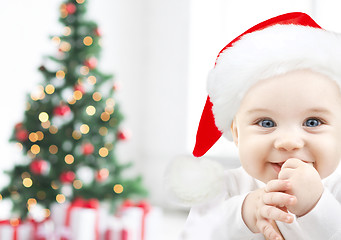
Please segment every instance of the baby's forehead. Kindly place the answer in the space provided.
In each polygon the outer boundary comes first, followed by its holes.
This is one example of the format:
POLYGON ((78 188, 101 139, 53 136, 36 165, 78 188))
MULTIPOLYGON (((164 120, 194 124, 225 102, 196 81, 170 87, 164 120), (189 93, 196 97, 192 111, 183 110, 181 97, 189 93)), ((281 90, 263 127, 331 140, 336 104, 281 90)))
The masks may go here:
POLYGON ((310 70, 302 69, 304 70, 297 70, 260 80, 253 84, 244 95, 241 102, 240 109, 246 107, 250 107, 262 109, 266 107, 271 108, 279 108, 286 106, 299 110, 305 110, 305 108, 322 108, 331 104, 334 106, 341 105, 341 93, 338 81, 336 81, 326 75, 310 70))

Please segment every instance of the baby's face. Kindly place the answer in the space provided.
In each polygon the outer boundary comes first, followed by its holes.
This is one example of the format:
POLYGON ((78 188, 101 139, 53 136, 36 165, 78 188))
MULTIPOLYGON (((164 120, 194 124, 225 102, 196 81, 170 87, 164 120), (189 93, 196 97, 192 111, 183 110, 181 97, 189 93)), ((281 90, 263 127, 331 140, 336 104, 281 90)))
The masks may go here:
POLYGON ((297 158, 305 162, 313 164, 323 179, 328 176, 337 168, 341 155, 341 94, 338 85, 326 76, 308 70, 292 71, 284 75, 260 81, 250 88, 242 101, 232 126, 232 132, 239 151, 241 163, 245 170, 252 176, 266 183, 272 179, 277 179, 281 166, 288 158, 297 158))

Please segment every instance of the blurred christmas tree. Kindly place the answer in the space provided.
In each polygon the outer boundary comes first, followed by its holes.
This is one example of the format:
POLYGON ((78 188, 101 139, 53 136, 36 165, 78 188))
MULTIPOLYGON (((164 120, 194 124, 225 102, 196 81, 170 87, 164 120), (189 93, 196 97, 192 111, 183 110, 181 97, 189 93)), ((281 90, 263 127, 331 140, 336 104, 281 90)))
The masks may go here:
POLYGON ((22 148, 25 158, 24 162, 17 165, 9 172, 10 182, 1 192, 2 197, 11 199, 13 203, 13 211, 18 217, 25 218, 33 205, 39 204, 47 209, 55 202, 62 203, 67 200, 72 201, 75 197, 94 198, 116 204, 120 199, 129 198, 134 195, 143 196, 146 192, 142 186, 141 178, 127 179, 123 177, 123 171, 131 166, 130 164, 120 164, 114 154, 117 143, 127 137, 119 127, 123 117, 117 104, 113 97, 116 89, 112 76, 103 73, 97 69, 97 61, 101 49, 100 42, 101 36, 100 31, 96 23, 86 20, 86 0, 66 0, 60 7, 60 21, 64 27, 64 35, 51 38, 58 43, 59 48, 56 56, 50 56, 44 66, 39 68, 44 77, 44 83, 38 86, 38 90, 28 96, 27 106, 22 123, 16 125, 11 140, 16 142, 22 148))

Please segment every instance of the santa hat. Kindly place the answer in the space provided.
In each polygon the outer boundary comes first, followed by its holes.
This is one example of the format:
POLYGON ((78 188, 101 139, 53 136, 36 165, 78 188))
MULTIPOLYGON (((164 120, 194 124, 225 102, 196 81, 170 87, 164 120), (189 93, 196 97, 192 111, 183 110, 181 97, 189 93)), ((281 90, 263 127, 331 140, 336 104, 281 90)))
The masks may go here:
MULTIPOLYGON (((194 157, 201 157, 211 148, 222 135, 231 140, 230 126, 242 99, 249 88, 258 81, 264 79, 299 69, 311 69, 317 72, 324 74, 333 79, 341 86, 341 35, 323 29, 311 18, 306 13, 294 12, 275 17, 260 23, 251 28, 236 38, 222 49, 217 58, 215 66, 209 74, 207 87, 208 95, 198 128, 195 147, 193 153, 194 157)), ((200 203, 219 195, 224 190, 224 179, 222 171, 215 162, 209 162, 205 159, 188 159, 179 158, 172 163, 166 176, 170 192, 181 202, 192 205, 200 203)))
POLYGON ((215 143, 223 134, 229 140, 233 140, 230 129, 232 121, 239 107, 241 101, 248 89, 259 80, 282 74, 299 69, 311 69, 315 71, 326 75, 341 85, 341 35, 323 29, 311 18, 306 14, 298 12, 294 12, 278 16, 265 21, 251 28, 236 38, 221 50, 217 58, 215 66, 209 74, 207 83, 208 97, 202 114, 197 133, 195 147, 193 153, 194 156, 199 157, 203 156, 215 143))

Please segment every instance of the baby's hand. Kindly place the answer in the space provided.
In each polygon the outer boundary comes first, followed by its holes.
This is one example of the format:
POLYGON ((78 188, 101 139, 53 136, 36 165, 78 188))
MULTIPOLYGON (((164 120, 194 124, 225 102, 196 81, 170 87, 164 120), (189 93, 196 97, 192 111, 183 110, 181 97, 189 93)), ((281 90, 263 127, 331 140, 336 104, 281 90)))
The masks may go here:
POLYGON ((284 180, 288 180, 292 185, 292 189, 284 192, 296 196, 297 200, 297 203, 291 206, 288 206, 288 210, 298 216, 302 216, 306 214, 312 210, 315 206, 319 200, 323 192, 323 187, 320 176, 316 170, 311 163, 306 163, 298 159, 292 158, 286 161, 282 166, 281 170, 278 176, 279 179, 284 180))
POLYGON ((277 240, 282 239, 281 234, 277 232, 272 224, 273 224, 275 220, 284 222, 289 223, 293 222, 293 218, 290 214, 286 212, 286 207, 296 204, 296 197, 295 197, 283 192, 291 190, 291 184, 284 180, 271 180, 265 188, 254 191, 249 194, 246 198, 243 204, 242 215, 245 223, 253 233, 261 233, 268 239, 273 240, 277 240))

